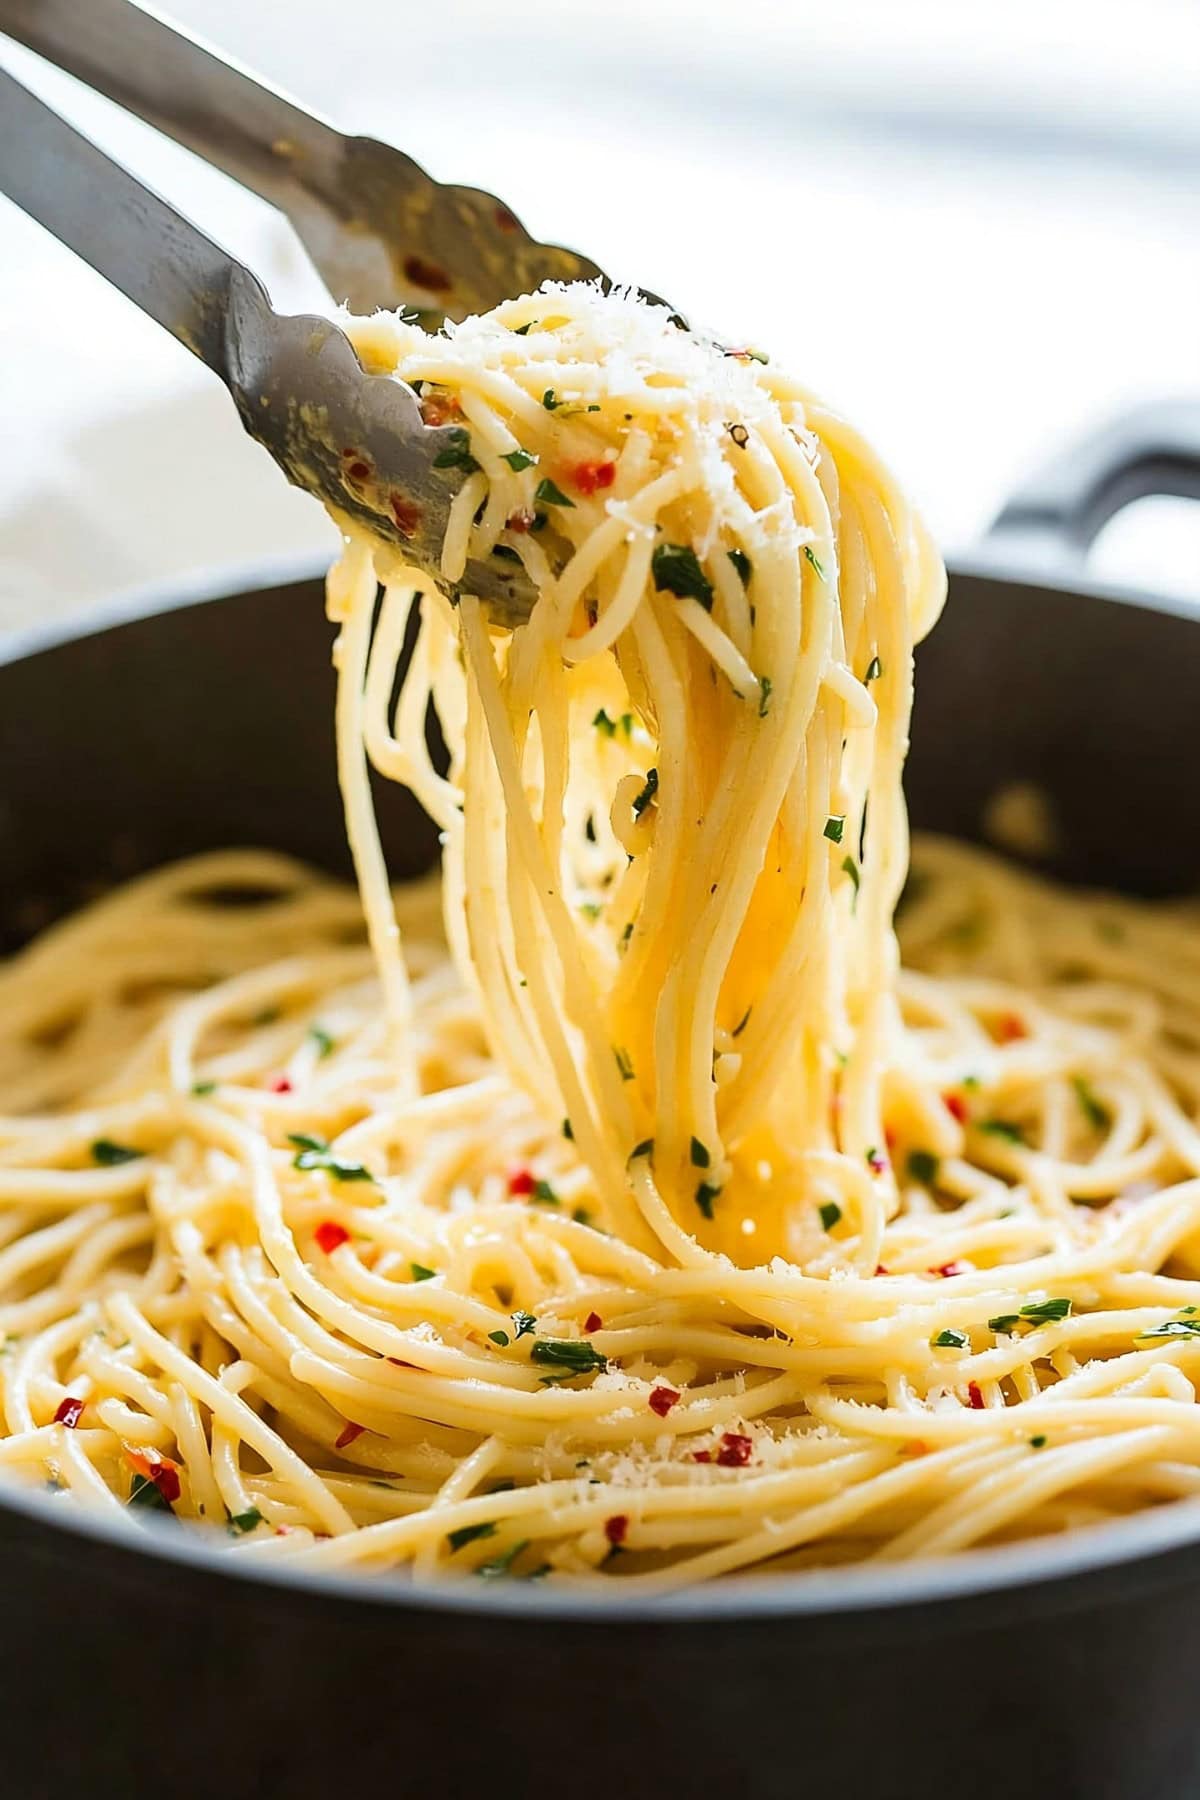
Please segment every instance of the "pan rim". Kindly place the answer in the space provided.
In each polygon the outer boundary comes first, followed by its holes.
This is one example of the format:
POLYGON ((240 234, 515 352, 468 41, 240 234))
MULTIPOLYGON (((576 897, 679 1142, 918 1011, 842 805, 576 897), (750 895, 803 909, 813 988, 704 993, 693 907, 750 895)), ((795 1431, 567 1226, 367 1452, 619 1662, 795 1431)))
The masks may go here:
MULTIPOLYGON (((786 1619, 867 1619, 1038 1589, 1068 1605, 1067 1591, 1078 1578, 1140 1566, 1148 1575, 1157 1561, 1200 1543, 1200 1499, 1184 1499, 1104 1525, 1081 1528, 1064 1536, 967 1551, 938 1559, 753 1576, 661 1593, 596 1592, 578 1588, 541 1588, 522 1583, 419 1582, 392 1573, 337 1573, 233 1553, 216 1526, 193 1534, 146 1517, 135 1526, 81 1509, 68 1513, 50 1497, 0 1483, 0 1514, 24 1518, 64 1546, 73 1539, 128 1552, 137 1559, 185 1567, 197 1575, 236 1581, 245 1587, 352 1604, 363 1611, 397 1609, 407 1612, 602 1625, 679 1622, 734 1624, 786 1619)), ((205 572, 187 581, 137 586, 79 614, 9 633, 0 644, 0 669, 168 612, 320 579, 326 561, 308 556, 275 558, 205 572)), ((1198 608, 1180 597, 1155 595, 1119 585, 1069 579, 1068 572, 1006 567, 1002 555, 988 550, 950 560, 950 575, 1104 600, 1195 620, 1198 608)))

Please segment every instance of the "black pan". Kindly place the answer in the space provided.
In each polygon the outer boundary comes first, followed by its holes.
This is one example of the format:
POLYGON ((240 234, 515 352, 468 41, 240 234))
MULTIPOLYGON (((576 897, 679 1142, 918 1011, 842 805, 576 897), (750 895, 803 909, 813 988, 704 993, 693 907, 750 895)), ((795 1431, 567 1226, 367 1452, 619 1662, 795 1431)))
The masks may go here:
MULTIPOLYGON (((352 1581, 250 1570, 226 1545, 166 1524, 120 1535, 39 1495, 0 1498, 0 1800, 105 1800, 106 1796, 288 1800, 532 1795, 865 1800, 1007 1800, 1023 1792, 1103 1800, 1181 1800, 1200 1791, 1200 1510, 1180 1506, 1062 1541, 971 1554, 944 1564, 753 1580, 652 1601, 584 1600, 516 1582, 420 1589, 395 1579, 352 1581)), ((330 635, 314 577, 228 597, 192 598, 15 649, 0 670, 0 932, 10 946, 105 883, 172 858, 218 846, 267 843, 348 873, 333 767, 330 635)), ((1200 888, 1200 784, 1194 779, 1200 631, 1182 612, 1145 598, 998 573, 1006 544, 1051 538, 1062 554, 1085 543, 1115 504, 1145 491, 1200 491, 1200 457, 1177 419, 1144 420, 1067 464, 1006 512, 985 564, 955 569, 947 615, 919 656, 919 707, 908 784, 914 824, 976 837, 987 798, 1014 778, 1039 782, 1063 827, 1054 872, 1149 895, 1200 888)), ((433 832, 399 791, 376 796, 393 870, 417 872, 434 857, 433 832)))

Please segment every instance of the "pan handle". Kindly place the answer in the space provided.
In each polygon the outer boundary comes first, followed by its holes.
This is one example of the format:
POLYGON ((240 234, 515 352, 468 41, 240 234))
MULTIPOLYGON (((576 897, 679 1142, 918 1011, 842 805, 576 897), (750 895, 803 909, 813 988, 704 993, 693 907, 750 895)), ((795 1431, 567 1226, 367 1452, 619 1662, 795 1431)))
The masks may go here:
POLYGON ((999 513, 986 534, 985 544, 1008 557, 1015 553, 1043 565, 1079 566, 1106 521, 1131 502, 1151 495, 1169 495, 1200 500, 1200 404, 1199 400, 1151 404, 1125 413, 1059 455, 1027 479, 999 513))

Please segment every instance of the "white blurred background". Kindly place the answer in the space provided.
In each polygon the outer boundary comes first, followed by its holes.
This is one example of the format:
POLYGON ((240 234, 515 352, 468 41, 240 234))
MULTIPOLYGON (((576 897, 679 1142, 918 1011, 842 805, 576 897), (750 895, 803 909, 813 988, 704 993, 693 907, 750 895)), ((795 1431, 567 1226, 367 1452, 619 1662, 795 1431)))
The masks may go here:
MULTIPOLYGON (((1018 479, 1089 428, 1135 402, 1200 395, 1200 12, 1196 0, 526 0, 517 8, 483 0, 174 0, 162 9, 345 127, 393 140, 440 177, 493 188, 538 235, 582 248, 610 272, 666 294, 693 318, 764 346, 854 416, 888 454, 950 551, 973 543, 1018 479)), ((180 348, 7 203, 0 200, 0 628, 89 607, 116 592, 317 555, 331 542, 324 519, 242 435, 224 390, 180 348)), ((315 279, 285 224, 260 203, 0 39, 0 58, 256 267, 285 306, 311 303, 315 279)), ((1103 574, 1200 597, 1200 507, 1160 500, 1132 509, 1108 529, 1096 555, 1103 574)))

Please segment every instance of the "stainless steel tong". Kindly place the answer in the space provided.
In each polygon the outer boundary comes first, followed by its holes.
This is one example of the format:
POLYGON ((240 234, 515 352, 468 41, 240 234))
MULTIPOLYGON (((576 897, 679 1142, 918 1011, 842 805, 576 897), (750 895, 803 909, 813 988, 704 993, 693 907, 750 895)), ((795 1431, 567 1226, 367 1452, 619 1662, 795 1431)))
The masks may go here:
MULTIPOLYGON (((0 67, 0 189, 207 363, 228 387, 247 431, 269 452, 289 479, 403 551, 436 579, 449 506, 465 475, 451 426, 426 427, 414 394, 391 377, 366 373, 344 333, 324 317, 278 315, 259 278, 0 67)), ((461 317, 552 280, 586 279, 600 274, 595 264, 569 250, 536 242, 502 201, 480 190, 439 184, 403 153, 374 139, 343 135, 150 12, 126 0, 0 0, 0 30, 166 133, 278 207, 292 223, 334 298, 356 311, 404 307, 435 318, 461 317)), ((469 564, 461 585, 487 599, 500 617, 520 618, 532 598, 522 571, 500 560, 469 564)))

